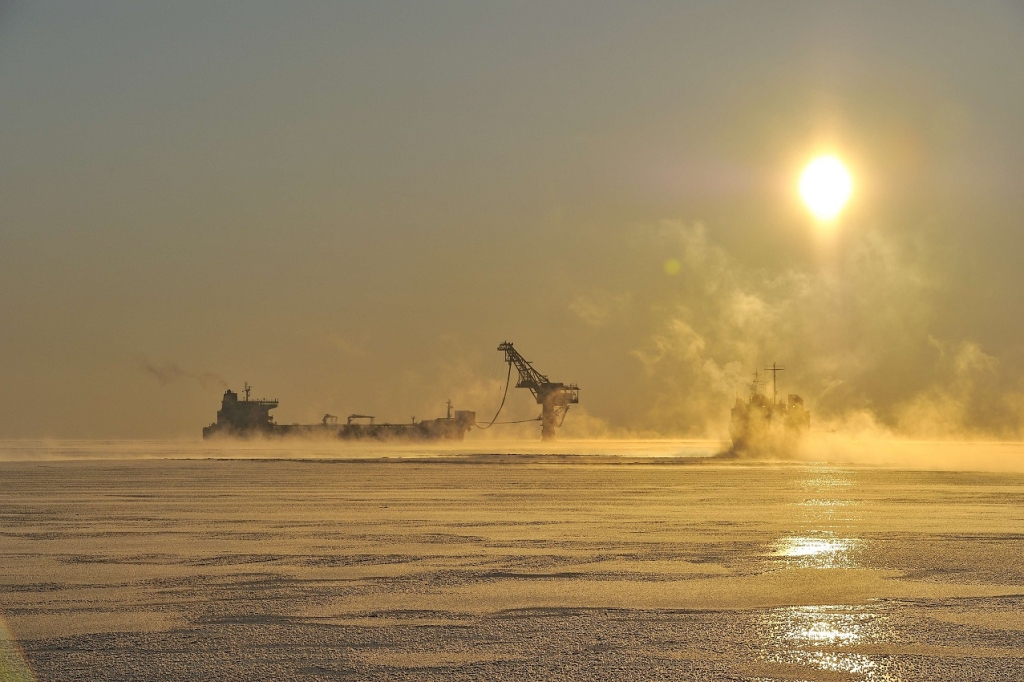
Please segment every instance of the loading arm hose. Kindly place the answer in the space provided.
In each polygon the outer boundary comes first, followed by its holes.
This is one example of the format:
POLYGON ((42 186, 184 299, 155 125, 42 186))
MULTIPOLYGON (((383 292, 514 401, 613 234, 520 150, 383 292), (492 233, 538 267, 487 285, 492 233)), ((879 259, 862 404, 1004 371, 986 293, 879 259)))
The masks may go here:
POLYGON ((508 362, 508 373, 506 381, 506 384, 501 402, 495 415, 489 423, 485 426, 481 426, 480 424, 476 424, 477 427, 481 429, 487 429, 494 425, 503 408, 507 395, 510 384, 511 373, 512 369, 512 363, 508 362))

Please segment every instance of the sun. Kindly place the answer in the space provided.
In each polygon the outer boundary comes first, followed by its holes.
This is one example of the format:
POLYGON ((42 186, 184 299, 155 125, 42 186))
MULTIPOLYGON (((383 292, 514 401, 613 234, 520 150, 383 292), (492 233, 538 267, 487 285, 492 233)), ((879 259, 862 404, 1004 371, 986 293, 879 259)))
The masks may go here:
POLYGON ((842 162, 836 156, 820 156, 812 161, 805 169, 800 177, 799 186, 801 196, 809 209, 819 220, 830 221, 836 218, 847 202, 852 192, 852 178, 842 162))

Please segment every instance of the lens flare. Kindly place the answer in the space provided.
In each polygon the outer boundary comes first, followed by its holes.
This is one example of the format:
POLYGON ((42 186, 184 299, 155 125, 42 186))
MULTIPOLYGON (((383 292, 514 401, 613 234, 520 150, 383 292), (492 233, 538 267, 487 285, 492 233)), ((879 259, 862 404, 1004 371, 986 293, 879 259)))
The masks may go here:
POLYGON ((808 208, 819 220, 830 221, 835 219, 848 201, 852 192, 852 177, 839 159, 833 156, 822 156, 813 160, 802 173, 799 184, 800 194, 808 208))
POLYGON ((34 682, 33 674, 9 629, 0 616, 0 680, 7 682, 34 682))

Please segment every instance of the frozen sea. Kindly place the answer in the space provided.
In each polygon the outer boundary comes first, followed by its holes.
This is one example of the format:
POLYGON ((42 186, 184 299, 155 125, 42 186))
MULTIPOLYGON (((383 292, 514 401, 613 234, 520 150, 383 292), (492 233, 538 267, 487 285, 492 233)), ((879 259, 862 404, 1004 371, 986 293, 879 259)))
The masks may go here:
POLYGON ((170 443, 6 443, 0 449, 0 679, 25 680, 829 680, 1024 680, 1024 477, 1018 464, 1024 446, 918 445, 901 468, 899 454, 887 454, 884 466, 854 459, 830 463, 709 459, 715 446, 700 443, 560 444, 556 453, 536 445, 473 451, 343 450, 297 444, 226 449, 170 443))

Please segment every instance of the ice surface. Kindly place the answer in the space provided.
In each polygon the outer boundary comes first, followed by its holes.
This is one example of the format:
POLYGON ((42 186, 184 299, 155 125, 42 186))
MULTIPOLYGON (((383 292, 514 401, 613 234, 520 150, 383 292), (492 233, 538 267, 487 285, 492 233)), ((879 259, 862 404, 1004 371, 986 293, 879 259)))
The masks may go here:
POLYGON ((115 461, 72 448, 0 461, 0 610, 6 623, 0 661, 21 658, 40 680, 322 679, 841 680, 1007 680, 1024 678, 1024 477, 1021 473, 929 471, 791 463, 757 463, 644 457, 680 453, 662 444, 615 457, 526 454, 419 456, 404 452, 332 459, 296 459, 300 445, 279 459, 173 459, 172 444, 146 449, 141 460, 119 445, 115 461))

